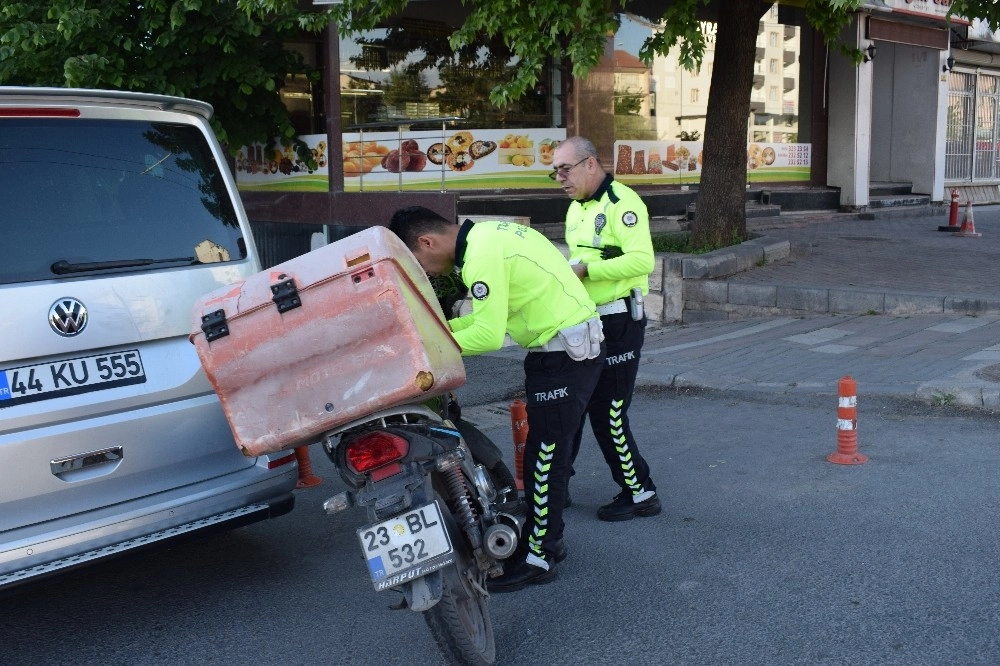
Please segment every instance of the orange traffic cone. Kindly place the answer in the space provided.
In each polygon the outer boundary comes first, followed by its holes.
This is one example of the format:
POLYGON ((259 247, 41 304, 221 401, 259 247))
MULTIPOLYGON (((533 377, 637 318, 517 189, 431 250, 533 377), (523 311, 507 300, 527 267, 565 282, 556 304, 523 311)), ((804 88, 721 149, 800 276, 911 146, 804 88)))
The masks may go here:
POLYGON ((311 462, 308 445, 303 445, 295 448, 295 454, 298 464, 298 480, 296 486, 297 489, 308 488, 322 484, 322 479, 312 473, 311 462))
POLYGON ((973 209, 971 202, 967 202, 966 211, 960 230, 953 235, 963 237, 980 237, 982 233, 977 233, 974 226, 973 209))
POLYGON ((520 491, 524 490, 523 471, 523 461, 528 432, 526 405, 524 401, 518 399, 513 401, 510 407, 514 448, 515 480, 516 489, 520 491))
POLYGON ((832 463, 849 465, 862 464, 868 461, 868 457, 858 452, 857 435, 856 399, 857 387, 855 380, 849 376, 844 376, 838 382, 837 451, 827 456, 827 460, 832 463))

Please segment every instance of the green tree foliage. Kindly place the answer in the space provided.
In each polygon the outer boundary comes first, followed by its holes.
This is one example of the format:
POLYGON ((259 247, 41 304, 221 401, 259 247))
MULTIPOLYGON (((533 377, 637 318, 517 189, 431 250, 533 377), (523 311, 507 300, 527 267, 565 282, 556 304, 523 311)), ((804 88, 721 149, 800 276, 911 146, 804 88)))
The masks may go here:
POLYGON ((298 7, 266 12, 240 11, 234 3, 209 0, 50 0, 46 2, 5 0, 0 5, 0 84, 121 89, 190 97, 207 101, 215 108, 214 128, 222 142, 233 148, 279 136, 289 141, 296 135, 278 93, 287 74, 304 73, 312 80, 318 80, 318 73, 307 68, 298 53, 283 48, 283 43, 300 37, 298 7))

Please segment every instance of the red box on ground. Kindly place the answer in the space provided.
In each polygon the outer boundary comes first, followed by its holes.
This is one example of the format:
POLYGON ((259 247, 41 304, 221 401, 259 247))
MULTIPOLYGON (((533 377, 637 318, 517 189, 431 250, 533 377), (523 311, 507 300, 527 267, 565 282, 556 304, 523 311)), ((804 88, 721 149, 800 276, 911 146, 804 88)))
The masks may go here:
POLYGON ((406 246, 386 227, 374 226, 206 295, 196 303, 191 338, 207 376, 217 392, 239 448, 248 457, 317 442, 324 432, 382 409, 410 402, 419 402, 457 388, 466 381, 460 350, 452 335, 426 274, 406 246))

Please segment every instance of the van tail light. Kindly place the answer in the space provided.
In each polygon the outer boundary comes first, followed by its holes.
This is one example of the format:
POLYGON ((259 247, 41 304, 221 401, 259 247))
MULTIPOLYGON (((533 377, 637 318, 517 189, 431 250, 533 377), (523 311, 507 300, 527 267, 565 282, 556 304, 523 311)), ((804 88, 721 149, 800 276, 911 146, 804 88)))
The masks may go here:
POLYGON ((351 469, 358 473, 367 473, 395 462, 405 457, 408 453, 409 443, 406 439, 398 435, 382 431, 375 431, 361 436, 348 444, 345 452, 346 460, 351 469))
POLYGON ((267 464, 268 469, 273 469, 295 461, 295 457, 294 453, 293 453, 274 459, 268 459, 267 464))

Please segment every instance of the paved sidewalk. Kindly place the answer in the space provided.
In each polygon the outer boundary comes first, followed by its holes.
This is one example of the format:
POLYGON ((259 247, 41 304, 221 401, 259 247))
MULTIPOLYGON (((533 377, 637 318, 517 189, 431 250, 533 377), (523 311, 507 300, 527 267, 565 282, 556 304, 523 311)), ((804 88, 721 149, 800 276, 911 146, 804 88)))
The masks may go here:
POLYGON ((836 395, 838 380, 847 374, 857 381, 858 395, 877 394, 925 401, 930 404, 959 405, 990 409, 1000 408, 1000 315, 977 316, 921 314, 908 316, 872 315, 816 315, 798 318, 779 317, 661 327, 647 332, 639 381, 676 387, 695 387, 742 391, 750 390, 779 393, 806 392, 836 395))
MULTIPOLYGON (((865 292, 915 295, 921 297, 948 298, 954 301, 982 301, 983 309, 1000 310, 1000 206, 987 206, 974 208, 974 226, 980 237, 959 237, 955 233, 938 231, 939 226, 948 224, 947 216, 896 217, 889 209, 875 219, 860 219, 855 215, 808 214, 748 221, 748 231, 789 242, 792 250, 789 258, 725 278, 730 283, 753 284, 775 284, 805 288, 833 288, 865 292)), ((959 223, 964 217, 964 209, 959 216, 959 223)))
MULTIPOLYGON (((857 381, 859 398, 872 394, 993 410, 1000 407, 1000 206, 976 207, 974 217, 978 238, 960 238, 936 228, 947 223, 947 216, 900 217, 898 210, 872 220, 826 212, 751 221, 751 231, 791 241, 791 257, 724 279, 735 282, 869 292, 893 296, 897 302, 945 297, 947 307, 930 314, 821 314, 779 315, 739 320, 670 325, 648 328, 639 376, 640 382, 678 387, 699 387, 734 391, 807 392, 836 396, 839 378, 849 374, 857 381)), ((524 351, 514 346, 496 353, 507 358, 523 357, 524 351)))
POLYGON ((1000 315, 992 304, 1000 303, 1000 206, 976 207, 973 220, 980 237, 958 237, 937 227, 949 223, 946 216, 901 217, 892 214, 870 219, 825 213, 749 221, 751 231, 791 242, 790 258, 726 278, 728 282, 853 290, 902 296, 946 298, 967 307, 939 314, 882 315, 856 314, 812 314, 665 326, 648 331, 640 374, 641 381, 681 387, 688 386, 732 390, 836 393, 839 378, 850 374, 858 383, 858 394, 873 393, 990 409, 1000 408, 1000 315))

